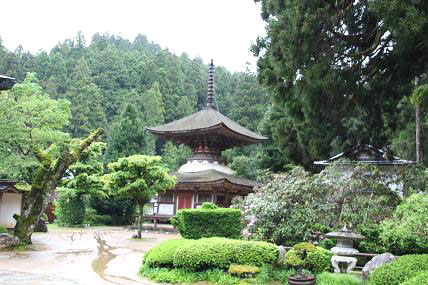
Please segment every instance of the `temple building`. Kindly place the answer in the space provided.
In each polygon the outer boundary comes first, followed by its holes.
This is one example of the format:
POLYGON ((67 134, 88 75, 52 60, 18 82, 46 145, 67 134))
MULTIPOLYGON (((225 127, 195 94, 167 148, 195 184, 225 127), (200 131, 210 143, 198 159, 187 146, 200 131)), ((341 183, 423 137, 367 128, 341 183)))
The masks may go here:
POLYGON ((16 79, 14 78, 9 77, 2 75, 0 75, 0 91, 4 90, 8 90, 11 89, 16 82, 16 79))
POLYGON ((403 168, 415 163, 412 161, 400 158, 393 155, 388 151, 380 149, 368 144, 360 144, 351 148, 328 159, 320 161, 315 161, 314 164, 321 169, 337 161, 344 160, 341 166, 341 170, 344 176, 352 175, 355 164, 360 163, 369 164, 367 165, 375 166, 385 178, 389 178, 391 182, 387 186, 401 196, 403 196, 403 192, 405 188, 404 181, 405 181, 403 168))
POLYGON ((258 182, 236 176, 221 158, 221 152, 232 147, 261 143, 268 138, 257 134, 241 126, 220 113, 216 108, 214 102, 214 66, 212 60, 209 68, 207 104, 202 110, 184 118, 159 126, 147 128, 149 132, 164 139, 189 146, 193 154, 188 158, 187 163, 181 166, 177 172, 169 173, 177 178, 176 188, 158 196, 152 201, 152 207, 146 214, 147 218, 155 220, 165 220, 175 215, 177 210, 184 208, 196 208, 205 202, 212 202, 222 207, 230 207, 231 200, 235 195, 246 196, 255 186, 259 186, 258 182))

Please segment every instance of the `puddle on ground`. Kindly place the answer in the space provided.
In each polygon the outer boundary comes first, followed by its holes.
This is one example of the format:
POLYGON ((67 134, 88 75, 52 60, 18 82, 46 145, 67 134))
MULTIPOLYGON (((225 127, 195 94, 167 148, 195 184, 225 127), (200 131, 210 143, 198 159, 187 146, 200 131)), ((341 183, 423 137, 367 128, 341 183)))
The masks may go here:
POLYGON ((97 256, 92 262, 91 266, 93 270, 101 279, 110 283, 117 284, 124 284, 112 280, 120 280, 127 281, 126 284, 129 284, 129 282, 133 282, 130 284, 141 284, 140 282, 134 279, 124 276, 105 274, 109 263, 118 256, 122 254, 126 254, 135 251, 134 249, 114 247, 107 244, 106 240, 102 237, 106 235, 105 233, 94 232, 94 239, 96 240, 98 249, 97 256))
POLYGON ((106 278, 107 275, 105 273, 106 270, 109 262, 114 259, 117 255, 112 253, 111 250, 117 249, 108 245, 104 239, 102 238, 102 234, 95 231, 94 236, 94 237, 97 243, 98 251, 97 256, 93 261, 91 265, 93 270, 102 280, 117 284, 119 284, 120 283, 113 282, 106 278))

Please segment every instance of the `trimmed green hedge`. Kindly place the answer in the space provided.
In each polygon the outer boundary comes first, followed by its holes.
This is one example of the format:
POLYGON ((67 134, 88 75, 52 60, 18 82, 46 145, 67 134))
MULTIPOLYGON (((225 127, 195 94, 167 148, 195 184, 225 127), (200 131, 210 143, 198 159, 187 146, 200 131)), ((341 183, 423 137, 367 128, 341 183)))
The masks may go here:
POLYGON ((226 269, 232 264, 252 265, 259 266, 276 263, 278 256, 278 249, 276 245, 265 242, 255 242, 214 237, 212 238, 204 238, 197 240, 187 240, 183 239, 166 241, 148 251, 144 256, 143 265, 151 267, 173 267, 191 270, 199 270, 211 268, 219 268, 226 269))
POLYGON ((415 285, 428 284, 428 271, 425 271, 418 274, 414 277, 400 284, 401 285, 415 285))
POLYGON ((219 237, 234 238, 236 239, 240 237, 241 229, 241 210, 228 208, 206 209, 182 209, 177 212, 176 216, 171 220, 173 225, 175 225, 183 238, 190 239, 198 239, 206 237, 219 237))
POLYGON ((2 226, 0 226, 0 233, 8 233, 7 229, 2 226))
POLYGON ((152 248, 144 254, 144 262, 143 260, 144 265, 151 267, 166 267, 170 268, 174 267, 173 260, 175 252, 180 246, 187 244, 189 240, 183 239, 172 239, 163 242, 152 248))
POLYGON ((292 267, 300 266, 305 269, 309 270, 314 273, 320 273, 331 269, 331 258, 334 254, 329 250, 314 245, 306 242, 302 242, 293 246, 293 248, 287 252, 285 262, 287 266, 292 267), (306 258, 302 259, 301 257, 304 251, 306 252, 306 258))
POLYGON ((414 277, 419 273, 424 271, 428 271, 428 253, 423 255, 409 255, 401 256, 391 263, 382 266, 374 270, 370 277, 370 285, 398 285, 414 277))

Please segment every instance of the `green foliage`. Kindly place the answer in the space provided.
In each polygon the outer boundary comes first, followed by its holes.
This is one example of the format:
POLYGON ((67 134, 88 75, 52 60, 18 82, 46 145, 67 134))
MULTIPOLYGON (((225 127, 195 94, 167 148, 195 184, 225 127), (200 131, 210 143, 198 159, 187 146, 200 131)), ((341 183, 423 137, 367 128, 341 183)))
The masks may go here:
POLYGON ((112 219, 112 225, 127 225, 131 224, 134 220, 135 210, 135 202, 131 199, 120 197, 115 195, 108 194, 108 197, 104 199, 97 197, 89 197, 89 206, 96 210, 97 215, 110 216, 112 219))
MULTIPOLYGON (((402 98, 409 96, 414 86, 412 80, 426 71, 426 60, 428 56, 426 33, 428 26, 427 14, 428 4, 424 1, 377 0, 367 1, 351 1, 258 0, 261 4, 261 15, 266 24, 266 36, 257 38, 252 50, 258 58, 259 79, 265 85, 275 91, 274 105, 279 111, 272 127, 273 137, 282 155, 292 163, 302 164, 311 169, 313 160, 324 159, 333 153, 339 153, 346 144, 354 145, 361 141, 380 146, 387 146, 399 129, 397 125, 396 114, 399 109, 398 104, 402 98), (394 49, 384 48, 392 44, 394 49)), ((413 117, 403 118, 407 124, 412 121, 413 117)))
POLYGON ((213 237, 215 238, 203 238, 198 240, 194 240, 176 249, 174 256, 174 266, 180 268, 185 268, 191 270, 197 270, 211 268, 222 268, 226 269, 233 263, 237 264, 261 266, 267 264, 275 264, 278 256, 278 247, 272 244, 264 242, 254 242, 213 237))
POLYGON ((61 181, 61 186, 57 190, 59 194, 58 202, 56 205, 55 211, 60 225, 81 225, 87 218, 85 211, 85 198, 89 196, 102 198, 106 198, 107 196, 103 189, 103 184, 100 178, 104 171, 104 166, 99 160, 105 147, 105 143, 93 143, 82 155, 81 161, 75 163, 69 167, 69 170, 71 175, 61 181), (73 210, 75 206, 77 208, 73 210))
POLYGON ((320 274, 318 274, 316 280, 317 284, 322 285, 360 285, 364 284, 364 283, 361 279, 356 276, 348 274, 341 274, 324 272, 320 274))
POLYGON ((205 202, 201 205, 201 209, 218 209, 219 207, 215 204, 211 202, 205 202))
POLYGON ((141 275, 157 282, 166 283, 189 284, 193 284, 197 282, 209 282, 210 284, 229 285, 244 285, 253 284, 262 285, 269 284, 272 282, 278 281, 282 284, 286 284, 289 276, 295 273, 292 271, 288 271, 281 268, 274 268, 271 266, 266 265, 262 267, 260 272, 255 279, 243 279, 229 275, 221 269, 209 269, 205 271, 195 272, 183 269, 151 268, 144 265, 140 268, 140 273, 141 275))
POLYGON ((415 277, 411 278, 404 282, 400 284, 402 285, 413 285, 428 284, 428 271, 424 271, 424 272, 417 273, 415 277))
MULTIPOLYGON (((144 122, 133 103, 129 103, 126 107, 123 112, 120 113, 118 118, 112 125, 108 133, 106 156, 108 161, 114 161, 121 157, 123 157, 137 154, 144 150, 148 150, 147 141, 147 135, 144 130, 145 126, 144 122)), ((154 151, 153 147, 150 151, 154 151)))
POLYGON ((216 237, 238 238, 240 237, 241 229, 241 214, 238 209, 224 208, 212 208, 189 209, 182 209, 177 212, 176 216, 172 221, 183 238, 198 239, 204 237, 211 237, 218 236, 216 237))
POLYGON ((57 222, 62 226, 73 226, 80 225, 84 222, 85 216, 85 205, 84 201, 81 196, 76 196, 72 197, 66 196, 60 196, 55 203, 55 214, 57 218, 57 222))
POLYGON ((191 242, 191 241, 184 239, 172 239, 163 242, 152 248, 144 254, 143 265, 150 267, 168 267, 172 268, 174 264, 174 256, 177 249, 182 246, 191 242))
POLYGON ((162 163, 161 157, 155 156, 134 155, 129 157, 121 158, 116 162, 110 163, 109 162, 108 167, 112 172, 103 176, 104 180, 108 189, 117 194, 124 197, 128 197, 135 200, 139 204, 143 204, 157 193, 161 193, 175 186, 175 177, 169 176, 167 170, 162 163))
POLYGON ((8 233, 7 229, 2 226, 0 226, 0 233, 8 233))
POLYGON ((415 194, 405 199, 395 210, 393 219, 385 221, 381 224, 382 232, 380 236, 383 242, 397 254, 410 253, 428 253, 428 194, 415 194))
POLYGON ((382 230, 381 226, 379 224, 371 223, 361 224, 355 230, 367 239, 361 241, 357 241, 355 246, 360 252, 367 253, 383 253, 391 250, 391 248, 387 249, 380 239, 380 237, 382 230))
POLYGON ((336 241, 333 239, 326 238, 324 239, 320 242, 319 246, 325 249, 329 250, 335 246, 336 245, 336 241))
POLYGON ((169 170, 174 171, 178 170, 178 168, 186 162, 188 157, 192 154, 190 148, 182 144, 178 146, 174 145, 173 143, 169 141, 163 145, 161 152, 162 157, 165 164, 169 170))
POLYGON ((53 144, 59 144, 69 140, 69 135, 63 132, 65 126, 69 125, 70 113, 70 104, 66 99, 54 100, 48 94, 44 93, 34 73, 28 73, 23 83, 15 84, 11 91, 0 93, 0 154, 2 158, 0 162, 0 177, 24 181, 31 184, 32 174, 40 164, 36 158, 33 150, 35 146, 44 150, 53 144))
POLYGON ((428 271, 428 255, 426 254, 424 255, 406 255, 399 257, 394 261, 378 268, 374 270, 370 276, 369 285, 396 285, 401 284, 406 281, 414 277, 419 273, 424 271, 428 271))
POLYGON ((142 226, 142 220, 144 204, 150 200, 156 193, 162 193, 166 190, 173 188, 175 185, 175 177, 168 175, 168 171, 162 162, 161 157, 157 156, 133 155, 133 156, 121 158, 118 161, 108 164, 111 173, 105 175, 101 178, 104 180, 105 186, 110 192, 122 197, 127 198, 135 203, 138 208, 138 238, 141 238, 142 226))
POLYGON ((103 225, 112 225, 113 222, 113 218, 109 215, 98 215, 95 209, 91 208, 86 208, 85 215, 84 224, 88 224, 92 226, 103 225))
POLYGON ((328 271, 331 267, 331 258, 334 254, 329 250, 316 246, 310 243, 303 242, 298 244, 294 245, 292 249, 287 252, 286 257, 285 263, 290 267, 295 268, 301 268, 306 269, 314 273, 320 273, 324 271, 328 271))

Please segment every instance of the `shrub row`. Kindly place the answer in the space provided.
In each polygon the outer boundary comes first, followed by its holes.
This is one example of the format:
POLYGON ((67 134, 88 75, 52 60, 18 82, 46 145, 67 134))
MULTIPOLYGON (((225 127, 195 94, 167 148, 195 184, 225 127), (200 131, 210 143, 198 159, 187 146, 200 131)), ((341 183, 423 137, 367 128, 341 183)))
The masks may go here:
POLYGON ((211 268, 218 268, 227 269, 232 264, 237 264, 261 266, 276 263, 278 255, 278 249, 276 245, 265 242, 255 242, 214 237, 212 238, 204 238, 197 240, 190 240, 182 239, 166 241, 151 249, 145 254, 143 264, 152 267, 173 267, 194 270, 199 270, 211 268))
POLYGON ((329 250, 314 245, 309 243, 304 242, 294 245, 292 249, 287 252, 285 262, 287 266, 292 267, 296 267, 298 266, 303 268, 309 270, 314 273, 320 273, 324 271, 328 271, 331 267, 331 258, 334 254, 329 250))
MULTIPOLYGON (((411 279, 421 272, 428 271, 428 253, 423 255, 408 255, 402 256, 398 258, 393 262, 380 267, 373 271, 370 277, 370 285, 397 285, 411 279)), ((420 284, 427 284, 425 283, 417 283, 420 284)), ((409 283, 412 284, 417 284, 415 283, 409 283)))
POLYGON ((198 209, 182 209, 177 212, 176 217, 172 219, 172 222, 177 228, 182 237, 188 239, 199 239, 205 237, 215 237, 238 238, 240 237, 241 229, 241 213, 239 209, 223 208, 213 209, 203 208, 198 209))
POLYGON ((428 271, 425 271, 418 273, 416 276, 400 284, 403 285, 415 285, 428 284, 428 271))

